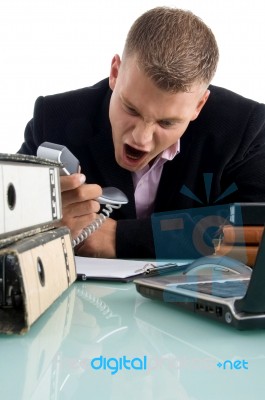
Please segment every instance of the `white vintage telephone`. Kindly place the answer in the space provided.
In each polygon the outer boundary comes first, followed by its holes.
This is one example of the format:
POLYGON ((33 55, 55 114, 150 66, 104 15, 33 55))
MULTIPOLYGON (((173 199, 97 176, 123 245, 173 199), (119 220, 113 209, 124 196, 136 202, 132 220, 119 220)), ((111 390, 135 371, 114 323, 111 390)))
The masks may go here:
MULTIPOLYGON (((114 187, 103 188, 102 195, 96 199, 101 204, 105 205, 98 217, 89 225, 85 228, 77 238, 73 239, 73 247, 79 244, 83 241, 101 226, 109 216, 113 209, 118 209, 124 204, 128 204, 128 198, 122 191, 114 187)), ((80 165, 79 161, 70 151, 66 146, 48 142, 44 142, 37 148, 37 156, 43 158, 59 162, 63 165, 60 171, 60 175, 70 175, 79 171, 80 165)))

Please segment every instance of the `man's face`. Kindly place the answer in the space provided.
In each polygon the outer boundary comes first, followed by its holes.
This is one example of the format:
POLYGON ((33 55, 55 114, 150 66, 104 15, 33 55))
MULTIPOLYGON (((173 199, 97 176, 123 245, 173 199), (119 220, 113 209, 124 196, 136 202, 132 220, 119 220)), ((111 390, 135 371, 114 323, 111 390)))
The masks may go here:
POLYGON ((115 157, 118 164, 122 167, 130 171, 137 171, 142 169, 153 160, 159 154, 172 145, 175 144, 185 131, 190 121, 194 120, 199 114, 209 95, 209 91, 201 85, 194 85, 190 92, 169 93, 156 87, 154 83, 139 68, 135 58, 129 58, 122 62, 117 54, 112 61, 109 83, 113 92, 110 103, 109 115, 112 128, 113 141, 115 150, 115 157))

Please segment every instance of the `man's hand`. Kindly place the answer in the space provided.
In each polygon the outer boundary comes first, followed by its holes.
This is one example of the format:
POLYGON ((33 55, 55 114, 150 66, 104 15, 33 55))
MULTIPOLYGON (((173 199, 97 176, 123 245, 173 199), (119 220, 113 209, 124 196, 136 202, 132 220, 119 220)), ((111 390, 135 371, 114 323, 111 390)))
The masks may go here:
POLYGON ((116 230, 117 222, 111 218, 107 218, 100 228, 93 233, 83 242, 78 247, 76 253, 79 256, 93 257, 110 258, 116 258, 116 230))
POLYGON ((63 217, 61 223, 67 226, 71 231, 72 237, 75 238, 80 234, 82 230, 86 227, 95 219, 100 208, 100 204, 95 199, 102 194, 102 190, 100 186, 93 184, 84 184, 85 180, 85 175, 78 173, 68 176, 61 176, 60 178, 62 197, 62 209, 63 217))

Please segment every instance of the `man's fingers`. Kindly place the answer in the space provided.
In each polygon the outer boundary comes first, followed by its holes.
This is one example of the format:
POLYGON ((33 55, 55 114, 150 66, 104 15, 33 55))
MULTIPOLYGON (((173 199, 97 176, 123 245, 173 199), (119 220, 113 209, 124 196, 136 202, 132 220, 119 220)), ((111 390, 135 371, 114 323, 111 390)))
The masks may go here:
POLYGON ((63 217, 61 222, 70 228, 72 236, 75 237, 94 220, 98 217, 97 213, 100 209, 100 205, 96 198, 102 195, 102 189, 99 185, 93 184, 84 184, 85 176, 82 174, 73 174, 69 176, 64 176, 60 177, 61 187, 62 209, 63 217))
POLYGON ((71 218, 74 217, 78 217, 86 215, 92 213, 96 213, 98 212, 100 208, 100 204, 95 200, 86 200, 88 201, 78 202, 74 204, 69 204, 68 206, 64 207, 63 208, 63 216, 64 214, 71 218))
POLYGON ((102 190, 100 186, 95 184, 84 184, 74 189, 65 191, 62 192, 62 201, 63 207, 65 207, 71 204, 84 202, 90 200, 95 199, 101 195, 102 194, 102 190))
POLYGON ((60 178, 61 190, 62 192, 75 189, 84 184, 86 179, 85 175, 77 173, 76 173, 69 176, 61 176, 60 178))

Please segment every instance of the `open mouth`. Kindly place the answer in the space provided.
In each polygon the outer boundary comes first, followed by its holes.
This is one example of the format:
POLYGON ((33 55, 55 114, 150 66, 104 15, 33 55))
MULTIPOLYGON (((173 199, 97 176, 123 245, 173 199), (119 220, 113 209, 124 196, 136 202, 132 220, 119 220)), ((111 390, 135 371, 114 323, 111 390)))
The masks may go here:
POLYGON ((137 161, 141 159, 141 158, 147 154, 147 152, 141 151, 134 148, 127 144, 125 146, 125 151, 126 155, 129 159, 137 161))

